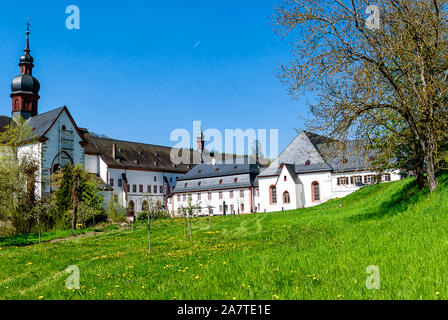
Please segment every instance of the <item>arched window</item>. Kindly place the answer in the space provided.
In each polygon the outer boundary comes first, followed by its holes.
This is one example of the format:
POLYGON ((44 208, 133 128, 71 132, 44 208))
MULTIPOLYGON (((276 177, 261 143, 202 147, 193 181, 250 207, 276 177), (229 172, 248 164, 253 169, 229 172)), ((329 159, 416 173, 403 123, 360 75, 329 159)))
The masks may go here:
POLYGON ((276 204, 277 202, 277 195, 276 188, 273 184, 270 188, 270 204, 276 204))
POLYGON ((128 208, 128 216, 134 216, 135 212, 135 206, 133 201, 131 201, 133 200, 129 201, 128 208))
POLYGON ((57 163, 53 165, 52 171, 53 173, 57 173, 61 168, 61 166, 57 163))
POLYGON ((283 194, 283 203, 285 204, 289 204, 290 202, 290 195, 288 191, 285 191, 283 194))
POLYGON ((148 203, 145 199, 142 204, 142 212, 148 212, 149 210, 149 208, 148 203))
POLYGON ((316 181, 314 182, 313 182, 311 186, 312 188, 312 201, 315 202, 319 202, 321 200, 320 193, 320 187, 318 182, 316 181))

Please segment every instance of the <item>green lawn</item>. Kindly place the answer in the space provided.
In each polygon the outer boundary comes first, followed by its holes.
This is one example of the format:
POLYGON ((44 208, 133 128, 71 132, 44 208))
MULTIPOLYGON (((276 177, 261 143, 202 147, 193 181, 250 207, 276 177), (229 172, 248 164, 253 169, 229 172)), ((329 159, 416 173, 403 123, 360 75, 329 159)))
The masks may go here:
POLYGON ((208 220, 202 218, 194 221, 194 239, 186 241, 183 234, 183 220, 156 221, 153 232, 153 253, 147 253, 147 230, 141 225, 132 230, 123 229, 106 231, 98 234, 54 243, 17 247, 0 244, 0 299, 409 299, 448 299, 448 175, 439 179, 442 185, 434 195, 416 191, 413 179, 368 187, 342 200, 334 200, 315 208, 280 213, 219 217, 213 218, 213 231, 209 230, 208 220), (80 268, 81 290, 69 290, 65 288, 66 268, 70 265, 76 265, 80 268), (366 285, 366 268, 371 265, 379 266, 381 290, 367 290, 366 285))

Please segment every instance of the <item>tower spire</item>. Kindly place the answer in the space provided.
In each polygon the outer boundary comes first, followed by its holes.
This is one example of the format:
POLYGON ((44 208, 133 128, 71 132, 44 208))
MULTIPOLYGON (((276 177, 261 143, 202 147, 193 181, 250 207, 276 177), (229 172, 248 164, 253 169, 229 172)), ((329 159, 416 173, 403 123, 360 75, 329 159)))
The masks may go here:
POLYGON ((32 25, 29 23, 30 19, 28 18, 27 17, 26 27, 27 25, 26 34, 26 46, 24 52, 29 54, 30 52, 29 44, 29 40, 30 28, 28 28, 32 25))
POLYGON ((34 65, 34 60, 30 53, 29 39, 30 29, 29 17, 26 23, 26 44, 23 55, 20 58, 19 66, 20 68, 20 74, 13 79, 11 86, 12 111, 13 117, 20 116, 26 119, 37 115, 40 85, 37 79, 33 77, 32 73, 34 65))

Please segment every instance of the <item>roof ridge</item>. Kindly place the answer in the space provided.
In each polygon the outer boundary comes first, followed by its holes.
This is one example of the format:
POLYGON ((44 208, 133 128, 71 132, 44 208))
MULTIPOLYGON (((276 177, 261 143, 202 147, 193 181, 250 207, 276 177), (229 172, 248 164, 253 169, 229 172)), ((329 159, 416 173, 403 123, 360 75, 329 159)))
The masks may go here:
POLYGON ((93 136, 89 133, 91 139, 108 140, 113 141, 130 143, 134 144, 138 144, 155 147, 160 147, 170 149, 179 149, 177 150, 185 149, 189 149, 187 148, 182 148, 166 146, 153 144, 146 143, 142 142, 139 142, 124 140, 112 138, 109 138, 93 136))

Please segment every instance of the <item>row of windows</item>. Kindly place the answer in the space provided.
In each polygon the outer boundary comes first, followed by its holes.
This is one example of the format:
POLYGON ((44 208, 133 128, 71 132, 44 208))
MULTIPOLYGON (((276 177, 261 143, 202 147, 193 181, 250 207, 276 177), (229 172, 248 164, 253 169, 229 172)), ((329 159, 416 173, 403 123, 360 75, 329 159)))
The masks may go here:
MULTIPOLYGON (((230 206, 230 212, 228 213, 235 213, 235 208, 233 204, 231 205, 230 206)), ((244 204, 240 204, 240 212, 244 212, 245 207, 244 204)), ((219 213, 223 213, 224 208, 223 205, 220 205, 219 208, 219 213)), ((226 212, 228 212, 228 205, 224 206, 226 207, 226 212)))
MULTIPOLYGON (((185 194, 182 195, 178 194, 177 197, 177 201, 179 202, 184 201, 184 203, 187 199, 187 195, 185 194)), ((245 197, 244 190, 240 190, 239 192, 239 196, 242 200, 245 197)), ((230 192, 229 190, 229 195, 230 199, 233 199, 235 194, 233 190, 231 190, 230 192)), ((202 193, 196 193, 197 200, 200 201, 201 201, 202 197, 202 193)), ((212 192, 208 192, 207 194, 207 198, 208 200, 212 200, 212 192)), ((223 199, 223 193, 221 190, 218 194, 218 196, 220 200, 223 199)), ((256 196, 260 195, 259 194, 259 190, 257 188, 256 190, 256 196)))
MULTIPOLYGON (((149 193, 163 193, 164 191, 164 186, 159 186, 155 185, 151 186, 152 185, 147 185, 146 188, 146 192, 149 193)), ((144 185, 140 184, 138 187, 138 191, 139 193, 143 193, 144 191, 144 185)), ((133 184, 135 185, 132 185, 132 191, 133 193, 137 193, 137 185, 133 184)), ((126 185, 127 192, 130 193, 131 191, 131 185, 126 185)), ((113 186, 112 183, 111 186, 113 186)))
MULTIPOLYGON (((343 185, 356 185, 364 183, 365 184, 371 184, 377 182, 377 181, 380 177, 379 175, 365 175, 363 176, 359 175, 361 176, 342 177, 338 177, 337 180, 337 184, 338 186, 343 185)), ((381 180, 383 182, 390 182, 391 180, 391 174, 388 173, 386 174, 381 175, 381 180)))
MULTIPOLYGON (((109 180, 109 184, 112 188, 113 187, 115 182, 113 178, 110 178, 109 180)), ((123 185, 123 181, 122 179, 118 179, 117 184, 118 182, 118 187, 122 187, 123 185)), ((157 176, 154 176, 154 182, 157 182, 157 176)), ((171 182, 173 182, 173 177, 170 177, 169 180, 171 182)), ((177 182, 178 177, 175 177, 175 178, 177 182)))
MULTIPOLYGON (((318 182, 314 182, 311 185, 312 202, 319 202, 321 198, 320 195, 320 187, 318 182)), ((277 190, 276 186, 272 185, 269 190, 270 202, 271 206, 277 204, 277 190)), ((291 203, 291 199, 289 191, 285 191, 282 196, 282 200, 283 204, 287 204, 291 203)))
MULTIPOLYGON (((200 182, 199 180, 197 183, 197 186, 201 186, 202 184, 201 180, 200 182)), ((219 182, 220 185, 224 184, 223 183, 223 179, 220 179, 219 182)), ((234 181, 234 183, 238 183, 238 178, 235 178, 234 181)), ((187 183, 185 183, 184 186, 186 188, 188 188, 189 184, 187 183)))

